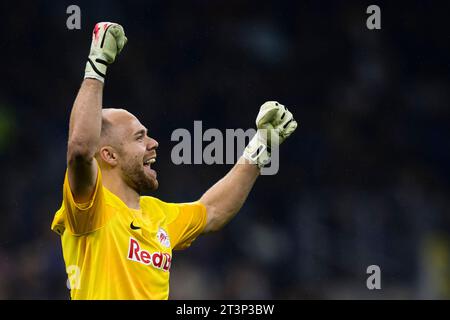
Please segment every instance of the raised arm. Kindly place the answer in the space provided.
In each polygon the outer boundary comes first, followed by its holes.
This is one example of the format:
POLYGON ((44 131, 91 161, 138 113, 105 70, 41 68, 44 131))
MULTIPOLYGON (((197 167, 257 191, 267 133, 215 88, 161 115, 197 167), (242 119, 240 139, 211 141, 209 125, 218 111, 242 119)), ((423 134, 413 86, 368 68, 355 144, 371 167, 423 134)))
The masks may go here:
POLYGON ((117 55, 122 49, 126 42, 126 38, 123 29, 119 24, 104 22, 96 24, 93 32, 90 52, 86 66, 84 80, 76 98, 72 109, 70 118, 67 157, 68 174, 69 182, 75 201, 79 203, 87 202, 93 192, 95 186, 97 173, 97 167, 94 160, 94 156, 97 150, 100 138, 102 118, 102 101, 104 81, 108 65, 114 62, 117 55))
POLYGON ((85 79, 81 86, 71 112, 69 128, 69 136, 67 154, 68 176, 70 185, 75 201, 79 203, 88 201, 93 191, 96 182, 97 170, 94 160, 94 156, 100 139, 102 116, 102 105, 103 83, 98 80, 92 79, 85 79))
POLYGON ((204 233, 207 233, 219 230, 230 221, 241 208, 260 173, 260 169, 255 165, 250 163, 246 163, 245 159, 241 158, 235 166, 220 180, 214 185, 201 197, 200 202, 206 206, 207 210, 207 221, 204 233))
POLYGON ((257 178, 260 174, 260 169, 267 164, 271 156, 270 151, 274 144, 280 145, 296 128, 297 124, 292 115, 284 106, 274 101, 270 101, 263 104, 257 117, 256 122, 258 130, 246 148, 243 155, 229 173, 208 190, 199 200, 207 208, 207 219, 206 226, 203 233, 218 231, 233 218, 240 209, 244 203, 257 178))

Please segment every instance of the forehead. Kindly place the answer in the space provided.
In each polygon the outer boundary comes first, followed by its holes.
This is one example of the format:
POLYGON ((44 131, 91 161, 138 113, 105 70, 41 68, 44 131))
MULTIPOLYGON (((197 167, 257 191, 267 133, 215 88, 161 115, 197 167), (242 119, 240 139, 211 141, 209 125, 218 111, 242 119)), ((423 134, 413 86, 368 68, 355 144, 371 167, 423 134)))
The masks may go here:
POLYGON ((114 129, 120 130, 123 134, 134 134, 135 132, 145 128, 135 116, 129 112, 125 110, 121 109, 103 109, 103 116, 110 122, 114 129))

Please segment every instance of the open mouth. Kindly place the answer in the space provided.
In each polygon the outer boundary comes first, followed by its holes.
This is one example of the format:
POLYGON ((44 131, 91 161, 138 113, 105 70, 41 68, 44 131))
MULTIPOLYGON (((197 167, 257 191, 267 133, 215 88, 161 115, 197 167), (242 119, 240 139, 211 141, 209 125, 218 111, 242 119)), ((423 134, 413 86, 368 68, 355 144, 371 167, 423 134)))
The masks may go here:
POLYGON ((152 169, 151 170, 151 165, 155 163, 156 161, 156 156, 154 156, 154 157, 144 160, 143 164, 144 168, 144 170, 148 172, 150 175, 156 179, 156 171, 152 169))
POLYGON ((152 164, 156 162, 156 157, 155 157, 145 160, 143 164, 145 165, 143 166, 147 166, 150 167, 151 165, 152 164))

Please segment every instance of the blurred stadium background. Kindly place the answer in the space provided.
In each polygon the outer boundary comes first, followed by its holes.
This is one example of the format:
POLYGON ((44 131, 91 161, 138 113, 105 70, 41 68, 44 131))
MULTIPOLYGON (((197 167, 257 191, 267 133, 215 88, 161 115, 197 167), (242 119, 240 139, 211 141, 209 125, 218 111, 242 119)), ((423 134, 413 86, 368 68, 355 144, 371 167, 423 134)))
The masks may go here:
POLYGON ((2 167, 0 213, 0 299, 69 299, 59 237, 50 231, 51 219, 61 203, 69 113, 83 75, 92 29, 96 21, 115 21, 124 25, 129 43, 115 65, 108 70, 104 106, 126 108, 138 116, 160 143, 157 167, 161 187, 154 195, 168 202, 193 201, 232 167, 228 165, 173 165, 170 160, 171 132, 177 128, 192 129, 194 120, 203 120, 203 128, 252 128, 259 105, 265 100, 278 99, 292 110, 301 127, 281 148, 281 166, 277 176, 261 177, 240 214, 221 232, 198 239, 189 250, 175 253, 171 281, 171 299, 438 299, 450 297, 450 210, 449 183, 450 30, 447 21, 448 2, 415 1, 401 2, 247 1, 32 1, 1 2, 0 7, 0 54, 2 66, 0 93, 0 163, 2 167), (378 3, 382 13, 382 30, 370 31, 366 28, 366 7, 378 3), (366 287, 366 267, 373 264, 381 266, 382 290, 369 291, 366 287), (82 30, 68 31, 66 8, 72 4, 80 5, 82 30))

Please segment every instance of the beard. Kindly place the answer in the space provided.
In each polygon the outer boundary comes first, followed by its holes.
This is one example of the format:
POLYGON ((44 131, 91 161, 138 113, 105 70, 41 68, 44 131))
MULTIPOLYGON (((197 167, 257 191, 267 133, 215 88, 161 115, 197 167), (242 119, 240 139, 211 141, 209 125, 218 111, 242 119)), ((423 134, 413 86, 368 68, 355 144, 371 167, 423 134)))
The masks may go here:
POLYGON ((136 157, 122 164, 122 172, 124 179, 129 186, 133 189, 140 195, 157 189, 159 184, 156 178, 146 173, 144 169, 143 163, 143 159, 136 157))

